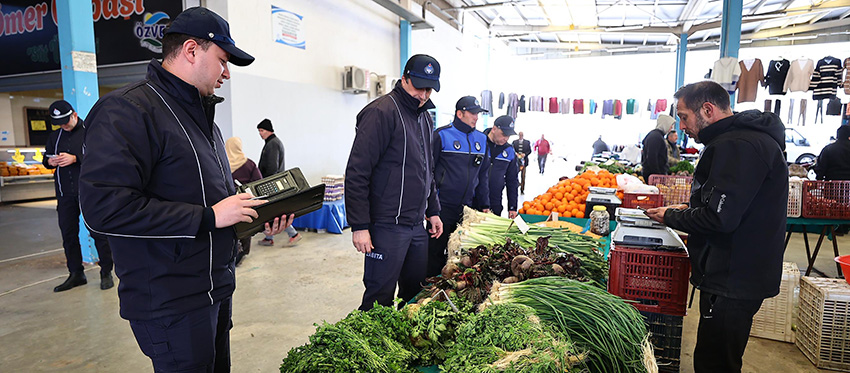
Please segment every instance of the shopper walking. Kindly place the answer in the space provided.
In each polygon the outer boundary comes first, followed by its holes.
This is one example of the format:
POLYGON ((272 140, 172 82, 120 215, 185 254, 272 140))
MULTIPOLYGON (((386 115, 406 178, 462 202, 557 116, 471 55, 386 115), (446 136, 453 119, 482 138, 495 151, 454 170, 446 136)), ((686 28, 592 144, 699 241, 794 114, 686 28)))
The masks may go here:
POLYGON ((658 114, 656 121, 657 123, 655 129, 651 130, 645 137, 642 142, 641 162, 642 166, 642 174, 645 181, 648 181, 650 176, 654 174, 666 175, 669 169, 668 163, 666 134, 670 132, 675 121, 672 117, 666 114, 658 114))
POLYGON ((453 122, 436 130, 433 135, 433 152, 435 168, 434 175, 441 208, 440 215, 444 230, 444 235, 430 240, 426 277, 438 276, 447 261, 447 246, 449 237, 455 230, 462 216, 464 206, 476 207, 482 211, 489 212, 489 193, 488 172, 489 168, 487 138, 483 133, 475 129, 479 114, 485 111, 473 96, 465 96, 456 101, 456 110, 453 122))
POLYGON ((494 122, 494 126, 485 130, 484 133, 487 137, 487 141, 490 165, 489 176, 489 205, 492 212, 500 217, 503 211, 502 196, 503 190, 507 189, 508 218, 513 218, 517 216, 518 164, 518 160, 514 149, 508 142, 510 136, 516 135, 514 128, 514 119, 507 115, 497 118, 494 122))
MULTIPOLYGON (((232 226, 239 222, 250 222, 259 216, 253 208, 268 201, 251 199, 250 193, 236 194, 221 133, 214 121, 215 105, 223 100, 213 93, 229 76, 229 62, 242 67, 250 64, 254 58, 235 46, 226 21, 207 8, 193 7, 181 12, 164 31, 162 61, 153 60, 149 63, 146 78, 111 92, 100 99, 91 110, 86 141, 86 161, 81 165, 80 202, 85 221, 92 230, 106 235, 113 250, 116 271, 119 281, 120 316, 128 320, 140 348, 152 360, 154 372, 228 372, 230 368, 229 331, 232 327, 231 304, 235 286, 234 261, 237 240, 232 226)), ((292 215, 264 224, 267 235, 281 232, 294 219, 292 215)))
POLYGON ((355 137, 346 168, 345 187, 345 202, 347 218, 352 230, 352 243, 358 251, 365 254, 363 283, 366 287, 359 310, 370 310, 375 302, 387 306, 392 304, 395 290, 398 285, 398 296, 405 302, 411 299, 421 290, 427 263, 428 232, 434 239, 443 233, 442 223, 439 217, 440 206, 433 177, 434 170, 431 143, 431 131, 433 123, 427 110, 435 107, 429 98, 433 89, 439 91, 440 66, 436 58, 418 53, 407 60, 402 77, 391 92, 372 101, 357 116, 355 137), (426 217, 430 225, 427 233, 423 221, 426 217))
POLYGON ((706 145, 694 174, 694 187, 690 199, 690 206, 680 205, 651 209, 647 212, 650 217, 673 228, 689 233, 688 246, 692 268, 690 281, 700 292, 700 315, 694 359, 695 372, 740 372, 752 322, 764 299, 778 294, 781 280, 788 190, 788 171, 784 156, 784 125, 776 114, 750 110, 735 114, 731 110, 728 92, 716 82, 704 81, 680 88, 673 97, 678 100, 677 112, 682 130, 695 140, 706 145))
POLYGON ((518 160, 518 164, 520 176, 520 194, 524 194, 526 177, 526 170, 529 163, 528 158, 532 152, 530 141, 524 139, 524 134, 521 130, 518 134, 519 138, 513 141, 512 145, 518 160))
MULTIPOLYGON (((231 137, 225 143, 225 147, 232 176, 235 182, 238 181, 239 184, 246 184, 250 182, 262 179, 262 176, 257 165, 250 159, 246 157, 242 149, 242 140, 238 137, 231 137)), ((250 253, 251 243, 252 237, 248 236, 239 240, 235 264, 238 267, 246 256, 250 253)))
MULTIPOLYGON (((285 165, 285 156, 284 147, 282 141, 275 135, 272 123, 269 119, 263 119, 257 126, 260 137, 265 141, 258 166, 262 177, 269 177, 286 170, 285 165)), ((289 239, 285 246, 293 246, 299 242, 303 236, 298 233, 291 225, 285 229, 289 239)), ((266 235, 263 240, 257 243, 263 246, 274 246, 274 235, 266 235)))
MULTIPOLYGON (((61 292, 87 283, 82 262, 82 250, 79 235, 80 212, 78 192, 80 169, 83 159, 83 144, 85 137, 86 125, 68 101, 60 100, 51 104, 48 110, 50 115, 52 125, 61 127, 52 132, 48 138, 42 163, 49 169, 55 169, 54 182, 57 201, 58 222, 62 236, 66 262, 70 275, 64 282, 53 289, 54 292, 61 292)), ((114 287, 112 273, 113 266, 112 253, 106 238, 96 233, 91 232, 99 258, 100 274, 100 289, 105 290, 114 287)))
POLYGON ((550 152, 550 143, 545 139, 545 135, 541 135, 541 138, 535 142, 533 149, 537 152, 538 156, 539 173, 544 174, 545 169, 545 165, 547 157, 550 152))

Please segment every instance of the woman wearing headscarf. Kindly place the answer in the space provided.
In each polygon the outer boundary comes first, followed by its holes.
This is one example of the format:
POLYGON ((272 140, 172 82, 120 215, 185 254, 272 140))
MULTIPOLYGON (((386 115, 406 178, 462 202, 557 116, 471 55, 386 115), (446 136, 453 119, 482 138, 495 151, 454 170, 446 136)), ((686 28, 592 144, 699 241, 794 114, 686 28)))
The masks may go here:
MULTIPOLYGON (((242 147, 242 140, 238 137, 231 137, 225 142, 225 147, 233 178, 242 184, 244 184, 261 179, 262 176, 256 164, 245 156, 242 147)), ((245 256, 249 254, 251 243, 251 237, 247 237, 239 240, 240 246, 235 262, 236 266, 240 265, 245 256)))

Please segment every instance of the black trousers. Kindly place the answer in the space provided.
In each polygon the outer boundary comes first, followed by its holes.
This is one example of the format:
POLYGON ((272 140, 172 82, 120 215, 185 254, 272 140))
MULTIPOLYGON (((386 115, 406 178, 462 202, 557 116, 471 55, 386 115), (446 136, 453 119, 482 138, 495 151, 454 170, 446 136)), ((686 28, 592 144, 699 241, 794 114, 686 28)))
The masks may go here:
MULTIPOLYGON (((57 203, 58 222, 63 240, 63 245, 66 258, 66 264, 69 272, 83 272, 81 245, 79 238, 79 219, 80 213, 79 204, 79 200, 77 196, 58 196, 57 203)), ((90 231, 91 236, 94 240, 99 259, 98 263, 101 268, 101 273, 105 273, 110 272, 113 268, 113 262, 111 250, 106 237, 90 231)))
POLYGON ((749 337, 754 315, 758 312, 763 300, 741 300, 728 298, 700 291, 700 319, 694 356, 694 368, 696 373, 742 372, 742 359, 749 337))
POLYGON ((232 298, 229 297, 211 305, 183 314, 142 321, 130 320, 130 325, 142 352, 150 358, 155 372, 206 373, 230 372, 230 348, 229 333, 232 328, 232 298))
POLYGON ((447 260, 447 246, 449 237, 457 228, 458 223, 462 216, 463 206, 456 206, 442 205, 440 215, 443 226, 443 232, 441 236, 437 238, 429 238, 426 277, 432 277, 441 274, 442 269, 445 265, 447 260))
POLYGON ((428 234, 423 225, 406 226, 394 224, 375 223, 370 225, 369 231, 374 248, 371 253, 365 255, 363 283, 366 288, 359 309, 365 311, 371 309, 375 301, 384 306, 391 306, 394 298, 394 292, 397 284, 399 290, 398 295, 405 303, 414 297, 423 288, 427 258, 428 234))

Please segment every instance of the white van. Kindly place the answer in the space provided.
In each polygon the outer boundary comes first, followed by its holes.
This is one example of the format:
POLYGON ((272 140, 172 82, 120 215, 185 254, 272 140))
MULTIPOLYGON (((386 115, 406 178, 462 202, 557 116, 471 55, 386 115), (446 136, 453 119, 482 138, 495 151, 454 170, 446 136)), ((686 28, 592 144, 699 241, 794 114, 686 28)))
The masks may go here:
POLYGON ((786 157, 787 162, 801 164, 807 163, 808 164, 814 163, 826 143, 810 143, 809 140, 793 128, 787 127, 785 129, 786 157))

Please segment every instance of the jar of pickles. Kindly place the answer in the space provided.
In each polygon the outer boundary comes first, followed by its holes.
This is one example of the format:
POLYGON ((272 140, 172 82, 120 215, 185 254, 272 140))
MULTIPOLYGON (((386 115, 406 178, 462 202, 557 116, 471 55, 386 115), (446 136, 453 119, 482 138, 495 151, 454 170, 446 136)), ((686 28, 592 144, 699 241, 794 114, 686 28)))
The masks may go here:
POLYGON ((610 216, 608 212, 606 207, 602 205, 597 205, 593 207, 593 211, 591 212, 589 217, 590 221, 590 228, 591 232, 601 236, 605 236, 609 234, 610 228, 610 216))

